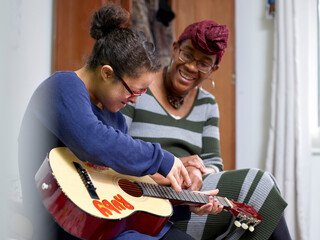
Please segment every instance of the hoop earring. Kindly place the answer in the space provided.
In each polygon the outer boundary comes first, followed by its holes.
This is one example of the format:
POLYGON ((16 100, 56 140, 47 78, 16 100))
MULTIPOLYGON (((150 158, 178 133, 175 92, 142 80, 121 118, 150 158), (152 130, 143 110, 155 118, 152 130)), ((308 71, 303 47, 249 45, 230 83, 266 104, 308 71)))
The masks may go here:
POLYGON ((213 89, 215 88, 215 82, 213 81, 211 81, 213 89))

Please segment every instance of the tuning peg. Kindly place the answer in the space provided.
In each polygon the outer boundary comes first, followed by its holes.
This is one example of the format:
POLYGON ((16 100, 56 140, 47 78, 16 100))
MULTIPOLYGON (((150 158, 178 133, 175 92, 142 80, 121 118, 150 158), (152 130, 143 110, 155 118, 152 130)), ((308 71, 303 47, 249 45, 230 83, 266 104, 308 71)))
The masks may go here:
POLYGON ((241 225, 244 230, 247 230, 248 229, 248 225, 246 223, 242 223, 241 225))
POLYGON ((235 220, 234 223, 236 227, 241 227, 241 223, 237 220, 235 220))
POLYGON ((255 230, 253 226, 249 226, 249 231, 252 232, 255 230))

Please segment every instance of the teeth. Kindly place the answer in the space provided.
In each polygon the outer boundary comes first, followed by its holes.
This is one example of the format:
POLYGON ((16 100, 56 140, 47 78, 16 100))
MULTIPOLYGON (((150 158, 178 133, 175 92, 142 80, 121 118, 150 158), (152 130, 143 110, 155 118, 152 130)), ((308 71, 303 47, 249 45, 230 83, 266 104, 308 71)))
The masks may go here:
POLYGON ((186 79, 189 80, 193 80, 193 78, 186 75, 180 71, 181 76, 186 79))

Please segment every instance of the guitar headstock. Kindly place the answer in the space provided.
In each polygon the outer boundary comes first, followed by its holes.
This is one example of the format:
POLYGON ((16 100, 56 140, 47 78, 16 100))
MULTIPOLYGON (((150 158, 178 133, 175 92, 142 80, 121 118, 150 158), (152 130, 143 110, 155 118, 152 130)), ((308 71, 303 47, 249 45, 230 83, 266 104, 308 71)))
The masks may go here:
POLYGON ((248 230, 252 232, 254 231, 254 227, 261 223, 262 222, 262 218, 261 217, 254 208, 245 204, 237 202, 233 200, 226 199, 229 203, 229 207, 224 207, 225 210, 228 211, 236 217, 236 219, 234 223, 237 227, 241 227, 246 230, 248 229, 248 230))

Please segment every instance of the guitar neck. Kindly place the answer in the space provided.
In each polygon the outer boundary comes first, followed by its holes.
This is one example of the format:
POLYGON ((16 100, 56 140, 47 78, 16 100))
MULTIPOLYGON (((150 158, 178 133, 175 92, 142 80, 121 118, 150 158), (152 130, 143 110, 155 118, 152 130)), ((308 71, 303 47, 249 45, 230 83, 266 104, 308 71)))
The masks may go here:
MULTIPOLYGON (((182 190, 180 193, 170 187, 154 184, 142 182, 135 182, 135 183, 141 190, 143 195, 145 196, 166 199, 176 201, 184 204, 193 205, 203 205, 209 202, 209 195, 207 194, 192 191, 188 190, 182 190)), ((223 206, 225 208, 232 208, 233 206, 232 204, 227 198, 223 197, 216 196, 214 197, 218 200, 218 204, 223 206)))

